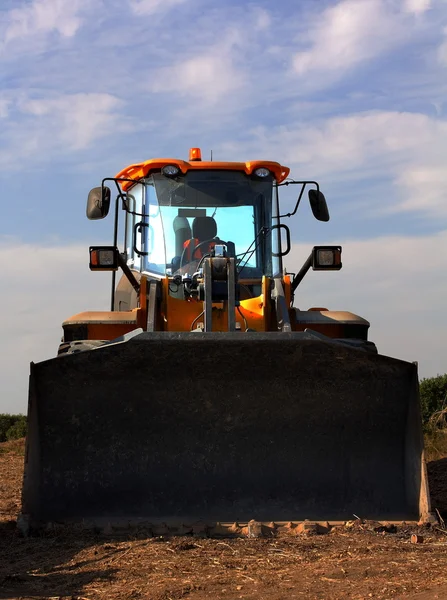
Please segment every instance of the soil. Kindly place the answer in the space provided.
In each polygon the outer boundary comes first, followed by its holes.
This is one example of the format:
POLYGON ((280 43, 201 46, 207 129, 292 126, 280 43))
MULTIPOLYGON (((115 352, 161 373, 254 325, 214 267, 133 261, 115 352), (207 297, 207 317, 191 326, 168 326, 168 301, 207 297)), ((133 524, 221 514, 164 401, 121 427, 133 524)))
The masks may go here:
MULTIPOLYGON (((21 538, 16 529, 23 465, 23 442, 0 443, 0 599, 49 599, 78 600, 109 599, 176 600, 184 598, 198 600, 220 598, 228 600, 245 599, 266 599, 273 600, 303 598, 310 600, 357 599, 407 599, 418 600, 447 599, 447 531, 441 526, 408 527, 404 524, 394 527, 378 527, 377 523, 355 521, 319 534, 313 529, 300 534, 290 533, 270 538, 209 539, 197 537, 155 538, 136 534, 132 537, 118 537, 82 533, 66 530, 48 532, 38 537, 21 538), (420 535, 420 543, 411 543, 411 534, 420 535)), ((434 506, 447 518, 447 458, 429 463, 429 474, 434 506)))

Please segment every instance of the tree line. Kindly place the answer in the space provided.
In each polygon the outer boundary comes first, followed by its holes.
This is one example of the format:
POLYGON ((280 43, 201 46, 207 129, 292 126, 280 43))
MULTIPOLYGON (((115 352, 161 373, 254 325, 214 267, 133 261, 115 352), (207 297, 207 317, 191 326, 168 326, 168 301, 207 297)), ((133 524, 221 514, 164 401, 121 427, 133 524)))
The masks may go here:
POLYGON ((425 429, 432 427, 442 428, 446 427, 447 423, 446 414, 447 416, 447 374, 429 378, 422 379, 420 382, 420 393, 421 409, 423 424, 425 429))
POLYGON ((26 435, 27 421, 26 416, 19 414, 15 415, 7 414, 0 414, 0 443, 3 442, 22 438, 26 435))

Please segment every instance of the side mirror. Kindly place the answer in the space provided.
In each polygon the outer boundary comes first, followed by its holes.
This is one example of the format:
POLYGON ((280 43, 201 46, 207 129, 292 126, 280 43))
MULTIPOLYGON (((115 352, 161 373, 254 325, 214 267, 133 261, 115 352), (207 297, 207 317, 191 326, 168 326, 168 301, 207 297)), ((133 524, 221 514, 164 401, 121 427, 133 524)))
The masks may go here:
POLYGON ((311 208, 314 216, 317 220, 327 222, 330 218, 328 209, 325 197, 323 193, 314 189, 310 189, 308 193, 311 208))
POLYGON ((98 187, 94 188, 89 192, 86 212, 88 220, 98 220, 106 217, 109 211, 111 194, 110 188, 103 186, 105 187, 98 187))

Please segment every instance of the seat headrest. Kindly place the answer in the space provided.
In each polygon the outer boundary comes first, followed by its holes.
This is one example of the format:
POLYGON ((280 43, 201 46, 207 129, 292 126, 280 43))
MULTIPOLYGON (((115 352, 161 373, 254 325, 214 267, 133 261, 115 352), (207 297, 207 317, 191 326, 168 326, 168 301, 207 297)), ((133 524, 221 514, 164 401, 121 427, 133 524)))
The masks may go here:
POLYGON ((192 236, 200 241, 204 241, 216 237, 217 231, 217 226, 216 222, 213 217, 197 217, 193 220, 192 227, 192 236))

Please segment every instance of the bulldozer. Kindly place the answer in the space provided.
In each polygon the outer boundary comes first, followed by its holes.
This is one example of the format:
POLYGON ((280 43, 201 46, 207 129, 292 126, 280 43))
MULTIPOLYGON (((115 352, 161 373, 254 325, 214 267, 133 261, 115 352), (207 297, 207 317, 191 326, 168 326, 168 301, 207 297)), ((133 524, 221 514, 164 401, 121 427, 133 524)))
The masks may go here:
POLYGON ((424 454, 416 364, 381 355, 368 337, 369 321, 348 311, 334 311, 319 307, 303 310, 293 307, 301 283, 308 272, 341 270, 342 246, 315 246, 297 273, 287 273, 283 263, 292 246, 287 219, 293 218, 306 194, 314 217, 323 222, 329 221, 328 205, 317 181, 291 180, 288 168, 274 161, 224 162, 202 160, 200 148, 191 148, 188 160, 156 158, 130 165, 89 192, 86 216, 93 221, 114 214, 113 243, 89 247, 91 271, 112 271, 111 311, 80 312, 63 322, 63 337, 56 357, 31 365, 26 452, 20 523, 28 531, 53 523, 87 523, 93 526, 126 527, 145 524, 153 531, 232 531, 253 522, 274 528, 302 521, 344 521, 354 518, 399 521, 429 520, 431 512, 424 454), (296 204, 284 213, 278 196, 286 185, 296 190, 296 204))

